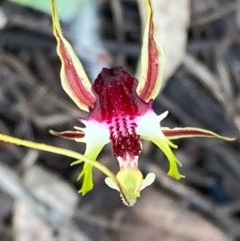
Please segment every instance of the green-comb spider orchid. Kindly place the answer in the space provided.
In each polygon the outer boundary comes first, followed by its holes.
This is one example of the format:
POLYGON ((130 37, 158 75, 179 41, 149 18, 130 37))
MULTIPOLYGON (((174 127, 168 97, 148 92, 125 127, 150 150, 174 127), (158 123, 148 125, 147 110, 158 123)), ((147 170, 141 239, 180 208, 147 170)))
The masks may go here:
POLYGON ((119 191, 123 201, 128 206, 132 206, 140 195, 140 191, 151 184, 155 178, 155 174, 149 173, 144 179, 141 172, 138 168, 138 161, 142 148, 141 139, 149 140, 159 147, 169 161, 169 168, 168 175, 176 179, 185 177, 179 173, 178 168, 181 164, 173 153, 171 149, 177 147, 170 141, 174 139, 192 137, 215 137, 227 140, 233 140, 233 138, 224 137, 210 131, 198 128, 167 128, 160 125, 161 120, 167 116, 167 112, 157 115, 152 108, 152 102, 159 93, 160 90, 164 64, 164 55, 159 45, 155 39, 156 27, 153 18, 153 10, 150 0, 144 0, 146 9, 147 18, 143 41, 141 56, 141 75, 138 81, 121 67, 107 69, 103 69, 94 82, 91 84, 81 64, 68 41, 63 37, 57 12, 55 0, 52 0, 52 9, 53 29, 57 42, 57 52, 61 61, 61 79, 62 87, 77 105, 82 110, 89 112, 87 118, 78 120, 86 127, 75 127, 75 131, 66 131, 60 132, 50 131, 53 135, 86 143, 86 149, 84 155, 69 150, 43 144, 36 143, 11 137, 4 135, 0 135, 0 140, 33 148, 68 156, 77 159, 71 165, 85 163, 78 179, 83 178, 83 183, 79 192, 84 195, 93 188, 92 173, 92 167, 96 167, 100 170, 107 176, 105 181, 108 186, 119 191), (107 143, 111 143, 112 150, 114 155, 118 161, 120 171, 115 175, 103 165, 96 161, 99 154, 102 149, 107 143))

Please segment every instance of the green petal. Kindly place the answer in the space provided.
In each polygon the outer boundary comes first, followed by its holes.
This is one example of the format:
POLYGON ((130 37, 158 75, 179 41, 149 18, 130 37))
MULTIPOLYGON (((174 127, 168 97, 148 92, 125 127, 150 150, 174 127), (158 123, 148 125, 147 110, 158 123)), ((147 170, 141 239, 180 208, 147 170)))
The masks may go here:
MULTIPOLYGON (((76 141, 86 142, 86 148, 84 156, 88 159, 92 161, 91 163, 87 162, 85 162, 83 168, 78 177, 78 180, 83 177, 83 183, 81 188, 79 192, 84 195, 92 189, 94 185, 93 184, 92 169, 94 165, 95 167, 97 157, 104 146, 105 145, 109 142, 109 131, 108 127, 105 123, 101 123, 93 120, 82 120, 82 123, 86 126, 84 127, 75 127, 76 130, 77 128, 77 135, 79 133, 84 133, 83 137, 79 139, 76 138, 76 141)), ((75 161, 72 165, 77 165, 75 164, 81 163, 81 159, 80 162, 75 161)), ((75 135, 76 133, 74 132, 70 132, 70 135, 75 135)), ((66 134, 66 132, 63 132, 63 135, 66 134)), ((69 132, 67 132, 68 136, 69 132)))
POLYGON ((178 172, 178 166, 181 166, 181 164, 173 153, 170 147, 174 148, 178 147, 175 145, 164 136, 159 125, 160 121, 164 118, 165 118, 168 112, 165 112, 158 116, 152 110, 147 112, 143 115, 137 118, 137 126, 136 130, 137 134, 141 136, 143 139, 151 141, 161 149, 169 161, 170 166, 169 169, 168 175, 176 179, 181 179, 179 178, 185 177, 178 172))
POLYGON ((92 167, 94 167, 106 175, 112 182, 113 183, 117 185, 115 186, 118 186, 118 182, 114 174, 105 166, 98 162, 94 160, 87 159, 84 161, 83 161, 80 159, 71 163, 71 166, 76 165, 78 165, 84 162, 84 166, 82 171, 80 174, 78 179, 83 177, 83 183, 81 188, 79 191, 83 196, 93 188, 92 173, 92 167))
POLYGON ((83 181, 81 189, 78 191, 83 195, 84 195, 88 192, 93 189, 94 186, 93 181, 93 177, 92 172, 93 164, 85 163, 83 167, 83 169, 79 175, 77 180, 80 180, 83 176, 83 181))
MULTIPOLYGON (((97 163, 96 159, 102 149, 104 145, 100 145, 102 146, 95 147, 94 149, 87 148, 85 153, 84 156, 92 161, 91 163, 85 162, 83 168, 78 177, 78 181, 79 180, 82 178, 83 178, 83 182, 80 190, 78 191, 83 195, 92 190, 94 186, 93 182, 92 169, 94 165, 95 167, 96 161, 97 163)), ((81 163, 82 163, 81 159, 78 163, 78 161, 73 162, 71 165, 75 165, 81 163)), ((87 145, 89 145, 88 143, 87 145)))
MULTIPOLYGON (((96 165, 97 161, 96 162, 97 157, 102 149, 106 143, 105 142, 101 142, 101 140, 96 139, 96 141, 88 142, 86 142, 86 150, 84 156, 88 159, 92 161, 91 163, 85 162, 82 170, 78 177, 78 179, 79 181, 82 177, 83 179, 83 183, 81 189, 78 191, 83 195, 84 195, 88 192, 93 189, 94 185, 93 183, 92 168, 96 165)), ((75 165, 79 163, 75 161, 72 165, 75 165)))
MULTIPOLYGON (((83 176, 83 183, 81 189, 78 191, 83 195, 92 190, 94 186, 93 182, 92 169, 94 164, 88 163, 84 163, 83 169, 79 175, 78 178, 79 181, 83 176)), ((86 157, 94 162, 96 162, 96 159, 102 149, 104 145, 102 145, 92 149, 87 148, 85 153, 84 156, 86 156, 86 157)), ((89 145, 88 143, 87 145, 89 145)))
POLYGON ((179 161, 173 153, 169 145, 169 141, 165 138, 160 138, 158 139, 154 139, 152 140, 154 144, 156 144, 163 152, 166 156, 168 160, 170 165, 168 173, 168 175, 176 179, 180 179, 185 177, 185 176, 180 174, 178 168, 178 166, 182 166, 181 162, 179 161))

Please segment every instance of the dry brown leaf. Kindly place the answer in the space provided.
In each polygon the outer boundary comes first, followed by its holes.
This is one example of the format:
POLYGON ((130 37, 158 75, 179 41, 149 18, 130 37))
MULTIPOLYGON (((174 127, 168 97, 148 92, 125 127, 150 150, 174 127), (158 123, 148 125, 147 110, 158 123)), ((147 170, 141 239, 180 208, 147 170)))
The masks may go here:
POLYGON ((26 173, 24 179, 24 186, 29 193, 27 198, 23 198, 17 199, 13 213, 14 213, 13 218, 16 238, 16 241, 70 241, 68 240, 77 241, 87 241, 89 240, 75 225, 71 218, 75 211, 78 198, 78 194, 70 185, 59 177, 48 171, 38 166, 32 166, 26 173), (34 196, 33 201, 30 195, 34 196))
POLYGON ((46 225, 46 223, 40 218, 38 216, 26 202, 19 200, 17 200, 17 201, 14 208, 14 224, 15 232, 16 238, 15 236, 16 241, 55 241, 52 235, 52 230, 50 226, 46 225))
MULTIPOLYGON (((203 241, 207 240, 216 241, 230 241, 230 239, 226 236, 216 227, 208 221, 199 215, 187 209, 186 209, 175 200, 166 195, 166 194, 149 189, 144 192, 142 197, 137 205, 132 209, 127 211, 122 219, 127 220, 127 217, 131 216, 131 218, 135 222, 135 225, 130 224, 132 229, 128 229, 128 232, 122 232, 119 237, 118 241, 140 241, 153 240, 176 241, 184 241, 188 240, 195 241, 203 241)), ((126 221, 124 224, 127 225, 126 221)))
POLYGON ((56 175, 40 167, 35 165, 30 169, 26 173, 24 182, 26 187, 34 194, 37 198, 56 210, 60 210, 58 211, 61 212, 61 215, 65 215, 71 217, 74 212, 77 203, 78 197, 77 192, 66 182, 56 175))

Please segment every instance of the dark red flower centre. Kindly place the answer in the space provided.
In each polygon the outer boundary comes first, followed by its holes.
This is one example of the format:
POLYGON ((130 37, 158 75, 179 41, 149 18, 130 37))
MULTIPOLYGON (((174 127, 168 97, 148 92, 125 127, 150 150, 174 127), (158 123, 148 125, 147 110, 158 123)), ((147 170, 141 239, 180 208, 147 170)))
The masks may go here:
POLYGON ((141 115, 145 113, 149 108, 149 104, 141 100, 136 93, 137 81, 135 78, 125 71, 124 71, 122 67, 119 67, 110 69, 104 68, 97 78, 93 84, 92 89, 96 97, 96 101, 94 107, 88 117, 99 121, 111 121, 112 118, 116 116, 129 116, 133 117, 141 115))
POLYGON ((104 68, 95 81, 92 87, 96 100, 94 107, 90 112, 88 119, 93 119, 100 122, 104 122, 108 124, 110 132, 110 137, 112 144, 112 148, 115 156, 120 157, 125 160, 133 158, 132 159, 140 154, 141 146, 140 138, 136 133, 135 129, 136 127, 135 118, 142 115, 148 111, 151 104, 147 103, 140 99, 136 92, 137 80, 120 67, 109 69, 104 68))

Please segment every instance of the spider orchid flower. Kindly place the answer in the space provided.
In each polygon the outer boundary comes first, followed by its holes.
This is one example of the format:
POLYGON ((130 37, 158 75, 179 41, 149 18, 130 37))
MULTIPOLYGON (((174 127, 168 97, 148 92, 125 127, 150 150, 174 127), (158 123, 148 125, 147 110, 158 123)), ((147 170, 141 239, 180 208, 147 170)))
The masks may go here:
POLYGON ((62 87, 79 108, 89 113, 86 119, 78 119, 84 127, 77 127, 73 130, 58 132, 51 130, 50 133, 57 136, 81 142, 86 143, 86 149, 84 155, 65 149, 27 141, 11 137, 0 135, 0 139, 4 141, 26 146, 37 149, 56 153, 78 159, 71 164, 85 163, 78 179, 83 178, 83 183, 79 192, 83 195, 90 191, 93 187, 92 172, 93 167, 97 168, 103 172, 106 176, 105 182, 109 187, 118 191, 124 203, 128 206, 134 205, 142 190, 153 183, 155 175, 149 172, 144 179, 141 172, 138 168, 138 161, 142 148, 141 138, 153 142, 165 155, 169 162, 169 168, 168 175, 176 179, 180 179, 185 176, 180 174, 178 168, 181 164, 171 150, 177 147, 171 140, 182 138, 195 137, 215 137, 227 140, 234 140, 234 138, 228 138, 207 130, 189 127, 183 128, 171 128, 161 127, 160 122, 167 116, 167 112, 158 115, 153 111, 152 106, 153 101, 159 93, 163 74, 164 60, 163 52, 155 39, 156 27, 154 24, 152 4, 150 0, 145 0, 146 13, 147 19, 144 34, 141 55, 141 73, 138 81, 121 67, 117 67, 109 69, 104 68, 92 84, 89 80, 81 64, 68 41, 63 36, 57 12, 55 0, 52 0, 52 9, 53 31, 57 41, 57 52, 61 61, 61 79, 62 87), (111 171, 96 160, 103 147, 111 142, 112 151, 118 162, 120 171, 115 176, 111 171))

